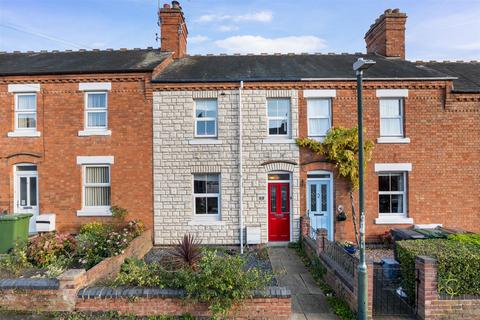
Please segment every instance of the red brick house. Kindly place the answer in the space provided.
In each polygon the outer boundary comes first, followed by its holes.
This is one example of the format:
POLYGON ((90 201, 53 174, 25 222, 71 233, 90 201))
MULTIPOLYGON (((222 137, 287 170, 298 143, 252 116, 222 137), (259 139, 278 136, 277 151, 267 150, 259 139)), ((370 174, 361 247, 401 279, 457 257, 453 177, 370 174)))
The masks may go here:
POLYGON ((354 239, 350 214, 345 222, 337 222, 337 209, 341 205, 350 213, 347 183, 339 178, 333 165, 295 144, 295 139, 301 137, 322 138, 331 126, 356 126, 356 85, 352 65, 360 56, 373 59, 378 63, 367 72, 364 87, 366 136, 376 144, 366 172, 366 199, 367 235, 371 241, 390 227, 420 224, 442 224, 447 227, 479 231, 480 219, 477 190, 480 184, 480 63, 416 63, 405 60, 405 13, 388 9, 366 32, 367 54, 238 55, 192 56, 187 55, 187 26, 182 10, 177 1, 160 9, 161 49, 70 52, 0 53, 0 209, 12 212, 55 213, 59 230, 76 230, 82 224, 92 220, 109 219, 109 207, 114 204, 127 208, 132 217, 141 219, 154 228, 155 244, 173 244, 186 232, 196 233, 207 243, 229 244, 295 241, 299 236, 299 218, 309 214, 314 227, 328 227, 332 239, 354 239))
MULTIPOLYGON (((152 223, 152 172, 151 87, 150 82, 152 71, 170 55, 157 49, 134 50, 20 53, 0 53, 0 210, 11 212, 29 212, 35 214, 55 213, 57 230, 73 231, 83 224, 91 221, 108 219, 110 205, 118 205, 128 209, 132 217, 143 220, 150 227, 152 223)), ((36 230, 32 220, 30 231, 36 230)))

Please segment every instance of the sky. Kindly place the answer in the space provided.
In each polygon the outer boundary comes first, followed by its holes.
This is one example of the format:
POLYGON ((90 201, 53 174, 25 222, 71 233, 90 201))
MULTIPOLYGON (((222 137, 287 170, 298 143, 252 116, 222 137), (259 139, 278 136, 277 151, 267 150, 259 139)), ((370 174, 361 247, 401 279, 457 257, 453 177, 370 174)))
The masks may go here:
MULTIPOLYGON (((387 8, 399 8, 408 15, 406 37, 406 57, 411 60, 480 60, 480 0, 180 0, 186 19, 188 30, 188 54, 251 53, 329 52, 341 53, 365 52, 364 35, 376 18, 387 8)), ((80 49, 133 48, 160 47, 155 37, 158 32, 157 19, 157 7, 169 1, 147 0, 0 0, 0 51, 76 50, 80 49)))

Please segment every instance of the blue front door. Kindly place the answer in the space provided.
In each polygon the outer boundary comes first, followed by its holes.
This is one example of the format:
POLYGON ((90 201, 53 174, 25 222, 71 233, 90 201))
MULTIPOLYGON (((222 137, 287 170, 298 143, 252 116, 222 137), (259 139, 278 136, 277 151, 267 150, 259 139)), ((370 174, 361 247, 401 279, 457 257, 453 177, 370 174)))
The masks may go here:
POLYGON ((307 182, 307 211, 310 218, 310 222, 312 231, 321 228, 327 229, 328 233, 328 239, 333 241, 333 229, 332 208, 330 191, 330 180, 309 180, 307 182))

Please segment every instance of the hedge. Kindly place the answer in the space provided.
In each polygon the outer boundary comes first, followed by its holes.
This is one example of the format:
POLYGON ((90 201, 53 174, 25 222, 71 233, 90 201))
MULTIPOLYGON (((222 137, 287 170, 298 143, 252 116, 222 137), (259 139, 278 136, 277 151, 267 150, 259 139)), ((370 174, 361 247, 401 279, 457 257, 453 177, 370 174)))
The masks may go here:
POLYGON ((401 273, 403 281, 402 285, 412 303, 415 298, 415 262, 416 256, 428 256, 437 259, 438 275, 438 290, 439 294, 446 294, 452 296, 456 296, 465 294, 472 295, 480 295, 480 274, 479 270, 480 262, 480 246, 455 240, 439 239, 430 239, 426 240, 410 240, 397 242, 397 258, 400 263, 401 273))

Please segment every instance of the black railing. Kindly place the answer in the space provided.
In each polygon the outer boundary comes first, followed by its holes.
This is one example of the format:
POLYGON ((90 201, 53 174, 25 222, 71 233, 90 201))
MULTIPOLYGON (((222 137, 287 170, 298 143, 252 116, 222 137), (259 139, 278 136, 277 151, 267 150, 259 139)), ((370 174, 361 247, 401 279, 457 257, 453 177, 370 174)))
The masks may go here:
POLYGON ((358 258, 346 252, 344 248, 340 244, 324 239, 324 248, 323 253, 326 255, 351 278, 353 283, 354 276, 358 265, 358 258))

